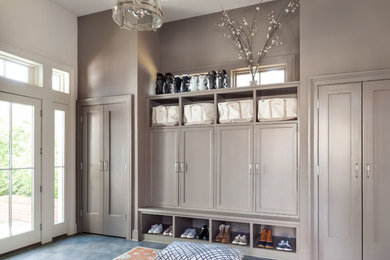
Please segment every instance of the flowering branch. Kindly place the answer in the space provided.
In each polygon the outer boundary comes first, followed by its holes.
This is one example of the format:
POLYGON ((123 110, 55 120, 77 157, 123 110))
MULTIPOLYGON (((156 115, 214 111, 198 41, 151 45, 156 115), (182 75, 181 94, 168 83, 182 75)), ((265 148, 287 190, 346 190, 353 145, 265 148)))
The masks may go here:
POLYGON ((289 0, 287 4, 281 9, 277 16, 275 16, 273 11, 268 13, 268 20, 269 26, 266 40, 264 45, 258 52, 254 51, 254 37, 259 29, 257 22, 257 17, 260 11, 260 7, 256 7, 255 13, 251 24, 248 23, 245 17, 242 18, 242 22, 238 22, 232 17, 228 11, 223 11, 221 22, 217 24, 224 32, 224 36, 229 39, 231 39, 239 50, 239 59, 243 59, 245 57, 252 77, 252 81, 255 81, 255 77, 265 56, 274 46, 278 46, 284 44, 279 39, 278 35, 276 34, 288 17, 295 13, 295 11, 299 8, 300 0, 289 0))

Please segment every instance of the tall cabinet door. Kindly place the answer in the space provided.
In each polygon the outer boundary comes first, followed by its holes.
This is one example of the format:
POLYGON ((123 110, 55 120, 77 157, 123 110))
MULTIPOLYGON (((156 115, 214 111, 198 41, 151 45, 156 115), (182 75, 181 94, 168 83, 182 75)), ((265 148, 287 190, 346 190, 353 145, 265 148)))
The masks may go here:
POLYGON ((253 153, 253 126, 220 126, 217 131, 217 208, 220 209, 235 211, 252 211, 253 172, 254 173, 252 157, 253 153))
POLYGON ((151 205, 162 206, 178 206, 178 188, 179 160, 178 156, 179 144, 179 129, 160 129, 151 131, 150 136, 150 162, 151 160, 149 175, 149 202, 151 205))
POLYGON ((180 180, 181 184, 181 203, 183 206, 195 208, 213 208, 213 183, 214 161, 214 134, 213 127, 202 127, 200 128, 188 128, 182 130, 181 147, 182 148, 180 161, 183 162, 181 166, 181 176, 180 180))
POLYGON ((127 169, 127 145, 126 147, 129 132, 126 122, 126 106, 123 104, 116 104, 112 105, 104 105, 104 112, 104 170, 104 234, 123 237, 127 236, 125 227, 126 221, 125 215, 128 207, 127 202, 128 195, 127 192, 130 188, 125 184, 129 183, 126 173, 127 169))
POLYGON ((357 260, 362 258, 362 236, 362 213, 361 173, 361 83, 339 85, 321 86, 319 92, 320 109, 319 107, 318 158, 320 171, 319 178, 319 260, 357 260))
POLYGON ((364 83, 363 126, 364 171, 363 182, 363 238, 363 254, 365 260, 385 260, 390 259, 390 227, 389 223, 390 217, 389 189, 390 185, 390 116, 390 80, 364 83))
POLYGON ((255 133, 256 169, 256 212, 284 215, 297 215, 297 198, 298 194, 297 181, 297 124, 283 124, 277 125, 278 124, 258 126, 255 133))
POLYGON ((83 222, 84 231, 87 232, 103 234, 103 163, 103 106, 88 106, 83 108, 83 159, 84 165, 82 174, 83 176, 83 222))

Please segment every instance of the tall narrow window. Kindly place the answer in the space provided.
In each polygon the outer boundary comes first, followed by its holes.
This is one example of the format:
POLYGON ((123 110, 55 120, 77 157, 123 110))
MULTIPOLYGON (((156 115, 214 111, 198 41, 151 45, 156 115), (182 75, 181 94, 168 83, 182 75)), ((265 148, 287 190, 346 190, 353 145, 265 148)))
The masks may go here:
POLYGON ((56 69, 53 69, 52 74, 52 88, 53 90, 65 93, 69 93, 69 88, 70 74, 67 72, 56 69))
POLYGON ((54 144, 55 144, 54 150, 55 152, 54 156, 55 160, 54 179, 54 224, 64 223, 64 201, 65 175, 65 112, 61 110, 55 110, 55 136, 54 144))

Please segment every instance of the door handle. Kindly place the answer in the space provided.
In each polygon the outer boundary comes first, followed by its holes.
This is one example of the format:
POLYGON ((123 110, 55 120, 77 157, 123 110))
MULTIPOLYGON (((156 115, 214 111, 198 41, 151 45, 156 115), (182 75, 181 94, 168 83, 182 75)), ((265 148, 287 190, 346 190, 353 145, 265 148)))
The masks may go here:
POLYGON ((259 175, 259 164, 256 163, 255 166, 255 174, 258 175, 259 175))
POLYGON ((253 163, 250 163, 249 166, 249 175, 252 175, 253 173, 253 163))
POLYGON ((367 163, 367 179, 370 179, 371 175, 370 169, 371 171, 370 166, 370 165, 371 164, 367 163))
POLYGON ((176 162, 175 165, 175 172, 178 173, 179 173, 179 162, 176 162))
POLYGON ((101 159, 99 166, 99 171, 102 172, 103 172, 104 167, 104 163, 101 159))
POLYGON ((187 171, 187 163, 183 162, 180 162, 180 170, 182 173, 186 173, 187 171))
POLYGON ((103 168, 103 169, 106 173, 108 171, 108 167, 109 163, 108 161, 104 161, 103 168))
POLYGON ((358 178, 359 176, 359 163, 356 163, 355 166, 355 177, 358 178))

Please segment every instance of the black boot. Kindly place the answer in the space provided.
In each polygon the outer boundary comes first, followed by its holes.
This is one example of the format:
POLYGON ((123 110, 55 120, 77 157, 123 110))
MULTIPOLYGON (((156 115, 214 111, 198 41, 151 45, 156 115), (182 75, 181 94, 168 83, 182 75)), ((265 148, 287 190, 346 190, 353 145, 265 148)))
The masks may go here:
POLYGON ((176 76, 174 77, 175 81, 174 93, 179 93, 180 91, 182 81, 183 81, 181 77, 180 76, 176 76))
POLYGON ((208 225, 204 225, 206 226, 203 226, 199 235, 199 239, 205 239, 203 240, 207 239, 205 238, 208 233, 209 233, 208 229, 208 225))
POLYGON ((189 91, 190 79, 192 78, 187 75, 183 75, 182 78, 181 89, 180 87, 181 92, 187 92, 189 91))
POLYGON ((175 93, 174 91, 175 87, 175 83, 174 76, 170 73, 166 73, 165 78, 165 85, 168 91, 168 93, 175 93))
POLYGON ((161 73, 157 73, 156 86, 156 93, 157 95, 162 94, 164 93, 164 89, 165 79, 164 75, 161 73))
POLYGON ((207 75, 207 88, 210 89, 215 89, 216 87, 215 88, 216 82, 216 72, 214 71, 210 71, 207 75))
POLYGON ((219 71, 218 69, 216 84, 216 88, 219 89, 223 88, 227 88, 227 74, 225 70, 224 69, 220 69, 219 71))

